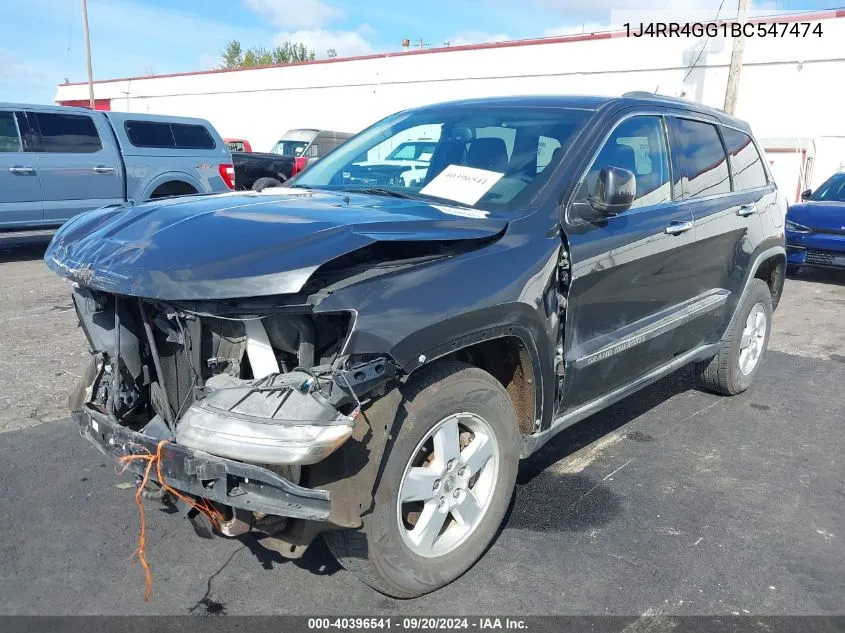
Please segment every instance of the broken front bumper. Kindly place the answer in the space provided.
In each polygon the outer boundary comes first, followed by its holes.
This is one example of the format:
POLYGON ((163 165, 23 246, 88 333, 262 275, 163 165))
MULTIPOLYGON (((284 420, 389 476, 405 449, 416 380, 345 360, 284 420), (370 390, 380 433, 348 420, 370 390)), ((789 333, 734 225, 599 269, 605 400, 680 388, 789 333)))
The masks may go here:
MULTIPOLYGON (((330 492, 323 490, 303 488, 262 467, 218 457, 174 443, 166 443, 161 450, 161 470, 168 486, 188 494, 240 509, 286 517, 324 521, 328 520, 331 508, 330 492)), ((94 444, 102 453, 116 461, 125 456, 156 454, 159 439, 128 429, 95 410, 87 408, 73 413, 74 419, 80 424, 80 434, 94 444)), ((135 460, 127 462, 127 469, 138 475, 143 475, 147 461, 135 460)), ((154 468, 149 477, 157 482, 157 475, 154 468)))
POLYGON ((201 398, 197 399, 179 421, 176 428, 176 440, 183 446, 226 458, 254 464, 297 465, 315 464, 331 454, 351 436, 354 420, 338 411, 314 386, 316 379, 300 370, 284 374, 274 374, 257 380, 245 381, 220 374, 207 381, 201 398))

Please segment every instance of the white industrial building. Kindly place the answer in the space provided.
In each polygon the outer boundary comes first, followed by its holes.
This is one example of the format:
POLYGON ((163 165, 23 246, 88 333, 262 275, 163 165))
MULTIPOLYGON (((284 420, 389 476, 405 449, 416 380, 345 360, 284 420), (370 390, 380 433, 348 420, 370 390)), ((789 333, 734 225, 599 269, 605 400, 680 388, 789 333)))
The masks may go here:
MULTIPOLYGON (((716 107, 723 106, 733 41, 723 37, 628 38, 621 30, 528 40, 410 51, 243 70, 220 70, 96 81, 94 87, 98 108, 208 118, 223 136, 248 139, 255 151, 267 151, 288 128, 315 128, 356 132, 387 115, 412 106, 470 97, 517 94, 586 94, 615 95, 638 89, 681 97, 716 107)), ((759 24, 784 23, 810 25, 807 36, 784 35, 746 38, 736 115, 750 122, 766 151, 777 180, 790 199, 805 187, 815 187, 834 171, 845 168, 845 118, 842 99, 845 74, 845 9, 753 19, 759 24), (822 35, 811 34, 819 24, 822 35)), ((88 88, 85 82, 58 85, 56 102, 69 105, 88 104, 88 88)))

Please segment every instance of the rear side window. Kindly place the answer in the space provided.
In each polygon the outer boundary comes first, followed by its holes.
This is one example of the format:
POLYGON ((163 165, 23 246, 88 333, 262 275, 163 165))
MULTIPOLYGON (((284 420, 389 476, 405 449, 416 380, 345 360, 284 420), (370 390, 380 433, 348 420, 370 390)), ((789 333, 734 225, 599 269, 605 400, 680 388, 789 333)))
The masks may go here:
POLYGON ((169 124, 158 123, 142 121, 125 121, 124 128, 131 143, 136 147, 155 148, 168 148, 175 149, 175 142, 169 124))
POLYGON ((13 112, 0 112, 0 153, 18 152, 22 151, 21 141, 13 112))
POLYGON ((205 127, 200 125, 180 124, 171 124, 173 135, 177 148, 184 149, 213 149, 215 146, 215 142, 205 127))
POLYGON ((212 149, 216 146, 214 140, 210 135, 205 127, 200 125, 182 124, 146 121, 125 121, 124 128, 130 141, 135 147, 144 148, 177 149, 212 149))
POLYGON ((40 130, 40 151, 50 153, 94 153, 102 149, 101 141, 92 118, 84 115, 49 113, 38 112, 34 114, 40 130))
POLYGON ((722 127, 723 136, 730 158, 730 163, 734 184, 734 190, 738 191, 762 187, 767 184, 766 173, 760 156, 749 135, 734 129, 722 127))
POLYGON ((731 192, 731 188, 726 155, 716 127, 708 123, 684 119, 677 119, 679 138, 686 162, 685 188, 690 197, 704 197, 731 192))

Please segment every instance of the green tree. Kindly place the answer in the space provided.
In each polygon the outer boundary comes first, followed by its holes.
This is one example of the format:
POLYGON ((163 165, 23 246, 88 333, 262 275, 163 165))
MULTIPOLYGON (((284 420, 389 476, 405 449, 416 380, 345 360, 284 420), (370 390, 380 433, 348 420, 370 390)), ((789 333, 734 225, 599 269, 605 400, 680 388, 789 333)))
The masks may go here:
POLYGON ((257 47, 244 50, 238 40, 231 40, 221 53, 222 63, 221 68, 245 68, 275 64, 286 64, 296 62, 310 61, 315 59, 315 52, 309 49, 302 43, 297 43, 286 41, 272 50, 264 47, 257 47))
POLYGON ((226 46, 221 54, 223 62, 221 66, 223 68, 238 68, 243 66, 243 52, 240 43, 236 40, 231 40, 226 46))

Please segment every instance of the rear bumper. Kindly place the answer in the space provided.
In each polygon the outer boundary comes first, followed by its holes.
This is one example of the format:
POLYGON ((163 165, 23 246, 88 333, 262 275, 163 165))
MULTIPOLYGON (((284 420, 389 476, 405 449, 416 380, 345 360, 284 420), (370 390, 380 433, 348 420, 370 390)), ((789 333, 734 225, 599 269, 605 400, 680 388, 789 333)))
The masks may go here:
MULTIPOLYGON (((218 457, 173 443, 167 443, 162 447, 161 470, 167 485, 184 493, 243 510, 286 517, 322 521, 328 520, 331 508, 330 492, 303 488, 262 467, 218 457)), ((159 440, 124 427, 99 412, 88 408, 72 413, 80 428, 80 433, 100 450, 103 454, 116 461, 127 455, 142 455, 156 452, 159 440)), ((143 475, 147 461, 136 460, 127 463, 127 469, 138 475, 143 475)), ((155 468, 149 476, 157 481, 155 468)))

